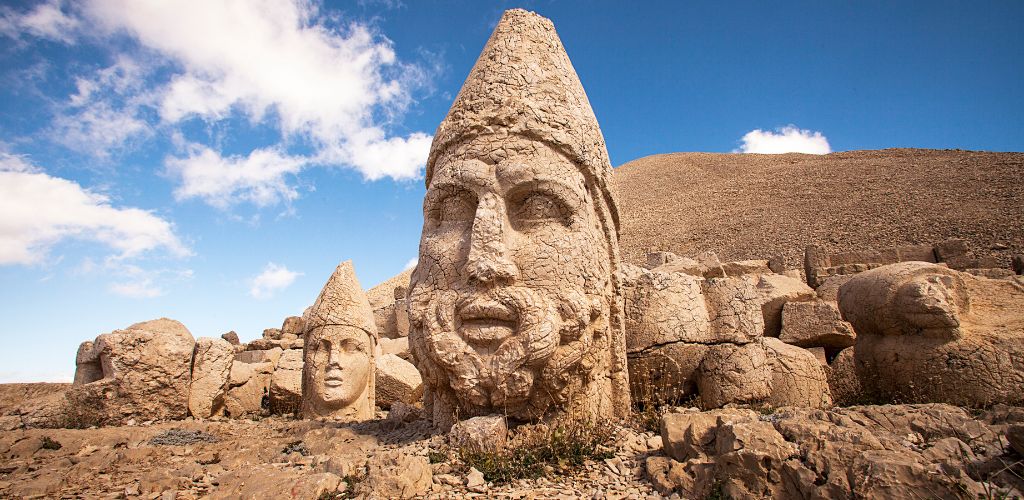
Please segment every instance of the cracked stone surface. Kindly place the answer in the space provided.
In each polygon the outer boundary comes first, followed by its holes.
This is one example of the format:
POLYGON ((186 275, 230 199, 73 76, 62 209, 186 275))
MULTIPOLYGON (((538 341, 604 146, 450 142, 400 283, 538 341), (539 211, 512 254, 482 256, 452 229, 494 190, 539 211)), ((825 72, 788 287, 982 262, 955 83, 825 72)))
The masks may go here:
POLYGON ((375 402, 375 362, 378 338, 372 309, 357 279, 351 261, 345 261, 337 267, 306 316, 306 328, 303 358, 301 415, 306 418, 325 417, 340 420, 365 420, 373 417, 375 402))
POLYGON ((224 398, 224 393, 228 385, 228 380, 234 358, 234 349, 231 343, 221 338, 210 338, 204 337, 197 340, 192 363, 192 371, 188 404, 191 415, 198 418, 207 418, 223 412, 224 398))
POLYGON ((1024 289, 1013 281, 982 278, 929 263, 906 262, 885 266, 856 275, 839 289, 838 298, 843 317, 852 324, 857 333, 855 352, 856 369, 864 390, 870 394, 912 402, 945 402, 964 405, 986 405, 994 403, 1021 403, 1024 399, 1024 342, 1024 289))
POLYGON ((619 265, 617 209, 609 183, 611 168, 601 132, 579 80, 549 19, 516 8, 503 15, 446 117, 437 129, 427 165, 424 222, 418 264, 409 282, 410 348, 426 385, 425 406, 435 423, 447 428, 460 418, 501 412, 520 420, 538 420, 572 411, 598 418, 624 418, 630 409, 620 289, 616 272, 619 265))

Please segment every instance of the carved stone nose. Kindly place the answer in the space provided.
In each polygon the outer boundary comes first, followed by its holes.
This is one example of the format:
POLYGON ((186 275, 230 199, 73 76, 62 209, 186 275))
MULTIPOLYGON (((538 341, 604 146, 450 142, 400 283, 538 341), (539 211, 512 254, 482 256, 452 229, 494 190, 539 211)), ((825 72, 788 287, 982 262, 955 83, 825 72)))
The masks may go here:
POLYGON ((480 198, 474 219, 470 239, 470 246, 466 269, 470 280, 481 283, 506 282, 511 281, 518 277, 518 268, 507 256, 508 249, 505 241, 506 231, 506 220, 503 203, 494 194, 486 194, 480 198))

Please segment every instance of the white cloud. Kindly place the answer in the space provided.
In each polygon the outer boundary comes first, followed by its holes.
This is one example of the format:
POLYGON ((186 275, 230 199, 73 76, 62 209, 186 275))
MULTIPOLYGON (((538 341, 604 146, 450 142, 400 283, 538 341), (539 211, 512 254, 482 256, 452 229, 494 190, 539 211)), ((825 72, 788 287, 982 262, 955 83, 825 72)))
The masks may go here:
POLYGON ((748 153, 778 154, 791 152, 813 154, 826 154, 832 152, 826 137, 820 132, 800 129, 793 125, 788 125, 777 129, 773 132, 756 129, 744 135, 741 139, 742 143, 741 147, 733 152, 748 153))
POLYGON ((192 279, 194 272, 190 269, 144 269, 138 266, 123 263, 115 259, 107 259, 104 268, 105 272, 116 277, 117 281, 110 284, 109 289, 112 293, 131 298, 154 298, 166 294, 165 286, 192 279))
POLYGON ((172 223, 148 211, 137 208, 112 206, 109 197, 88 190, 73 181, 48 175, 19 157, 0 152, 0 264, 33 264, 42 261, 52 246, 65 239, 82 239, 98 242, 116 251, 116 258, 131 258, 150 251, 163 250, 180 257, 190 255, 190 250, 178 239, 172 223))
MULTIPOLYGON (((315 151, 313 164, 342 164, 356 169, 368 179, 409 179, 419 176, 429 148, 430 136, 419 132, 403 137, 386 134, 386 119, 399 113, 411 102, 410 91, 425 78, 423 69, 399 63, 389 41, 362 24, 352 23, 340 30, 328 25, 315 2, 296 0, 255 0, 144 2, 125 0, 90 0, 84 7, 85 14, 107 31, 128 33, 146 48, 172 62, 176 72, 153 94, 153 103, 164 123, 179 124, 193 117, 216 123, 241 113, 255 123, 267 123, 279 130, 283 143, 307 142, 315 151)), ((202 174, 204 187, 219 181, 236 186, 240 179, 263 178, 270 171, 296 173, 303 159, 286 157, 283 146, 256 149, 243 161, 232 157, 233 169, 217 168, 202 174), (253 156, 267 159, 270 151, 279 167, 271 168, 263 161, 252 161, 253 156)), ((269 190, 239 188, 240 197, 194 194, 217 206, 241 200, 267 204, 269 200, 294 198, 295 190, 278 174, 269 190)), ((209 150, 203 164, 224 166, 220 153, 209 150)), ((182 176, 181 197, 191 197, 195 187, 188 184, 190 177, 182 176)), ((170 159, 167 164, 180 168, 182 159, 170 159)), ((194 154, 182 161, 193 164, 194 154)))
POLYGON ((269 262, 260 274, 251 279, 251 285, 249 293, 252 297, 262 300, 271 298, 275 293, 284 289, 291 285, 301 273, 289 270, 284 266, 280 266, 274 263, 269 262))
POLYGON ((122 55, 110 66, 99 70, 90 78, 80 77, 75 80, 77 92, 71 96, 52 124, 52 135, 55 141, 77 150, 102 158, 108 157, 111 150, 117 149, 130 139, 152 134, 151 126, 141 117, 141 109, 153 98, 144 91, 147 68, 132 58, 122 55))
POLYGON ((0 32, 12 38, 17 38, 23 32, 38 37, 45 38, 70 44, 74 41, 76 31, 79 26, 79 20, 64 13, 62 9, 62 2, 58 0, 50 0, 37 5, 32 10, 22 13, 17 13, 10 10, 5 11, 0 22, 0 32))
POLYGON ((287 177, 297 175, 306 163, 305 159, 284 154, 275 148, 257 149, 245 157, 233 156, 225 158, 218 153, 204 146, 192 144, 192 152, 187 158, 167 158, 166 163, 169 175, 180 179, 180 185, 174 191, 175 199, 199 198, 211 205, 220 208, 226 208, 239 201, 247 201, 261 207, 283 202, 287 203, 298 197, 298 192, 288 182, 287 177))
POLYGON ((418 263, 418 258, 414 257, 408 261, 407 262, 403 268, 403 272, 414 268, 418 263))

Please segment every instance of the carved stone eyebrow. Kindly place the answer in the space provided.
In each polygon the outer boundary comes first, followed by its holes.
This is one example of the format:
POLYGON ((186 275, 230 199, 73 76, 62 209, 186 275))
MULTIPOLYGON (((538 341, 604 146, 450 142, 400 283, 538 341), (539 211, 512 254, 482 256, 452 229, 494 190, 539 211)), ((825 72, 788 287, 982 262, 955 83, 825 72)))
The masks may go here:
POLYGON ((486 172, 481 172, 479 168, 468 168, 471 163, 479 163, 479 165, 487 165, 482 162, 474 162, 470 160, 455 160, 438 166, 431 181, 428 191, 435 188, 456 187, 465 189, 468 187, 474 190, 491 189, 495 186, 495 180, 493 174, 493 167, 489 165, 486 172), (467 168, 461 168, 464 164, 467 168))
POLYGON ((569 184, 557 178, 544 176, 539 178, 528 179, 512 185, 506 191, 506 198, 510 199, 514 199, 527 193, 536 192, 542 193, 556 197, 567 208, 575 212, 584 203, 585 197, 569 184))

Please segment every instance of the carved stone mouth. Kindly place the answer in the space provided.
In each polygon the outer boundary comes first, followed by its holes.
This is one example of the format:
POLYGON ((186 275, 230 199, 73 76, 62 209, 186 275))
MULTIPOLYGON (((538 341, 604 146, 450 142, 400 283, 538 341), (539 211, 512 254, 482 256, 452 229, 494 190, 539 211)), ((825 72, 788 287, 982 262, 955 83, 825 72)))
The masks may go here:
POLYGON ((466 301, 457 308, 457 317, 459 321, 459 332, 465 340, 476 347, 492 347, 512 335, 516 329, 517 319, 516 313, 507 307, 495 301, 478 299, 466 301))
POLYGON ((323 382, 325 386, 330 387, 336 387, 342 385, 344 381, 341 373, 336 371, 332 372, 328 372, 325 377, 323 382))

